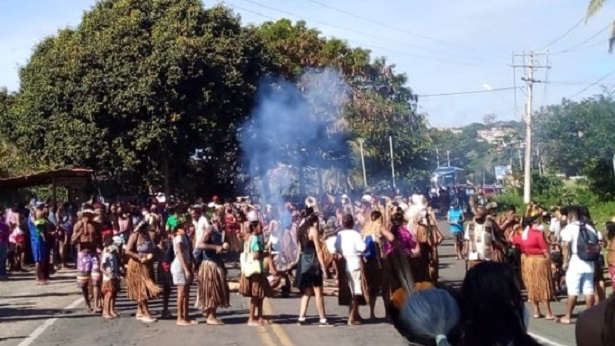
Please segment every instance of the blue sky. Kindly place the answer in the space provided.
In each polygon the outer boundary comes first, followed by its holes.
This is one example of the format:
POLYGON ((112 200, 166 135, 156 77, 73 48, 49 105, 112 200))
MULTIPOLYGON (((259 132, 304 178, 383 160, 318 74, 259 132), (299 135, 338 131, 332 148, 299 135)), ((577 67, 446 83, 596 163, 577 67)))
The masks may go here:
MULTIPOLYGON (((385 0, 376 1, 356 0, 229 0, 222 2, 241 15, 244 23, 257 23, 278 18, 303 19, 326 35, 345 39, 352 45, 371 49, 373 56, 383 56, 396 65, 396 71, 407 73, 410 87, 419 95, 449 93, 513 87, 511 52, 549 49, 552 68, 548 76, 540 70, 535 77, 552 83, 535 86, 535 107, 558 102, 565 96, 577 100, 599 93, 602 85, 615 87, 615 72, 592 87, 591 84, 615 69, 615 56, 608 54, 607 47, 608 25, 615 13, 615 8, 611 3, 597 16, 574 27, 584 15, 588 0, 385 0), (342 11, 319 5, 317 1, 342 11), (557 42, 552 42, 564 34, 573 29, 557 42)), ((55 34, 59 28, 78 25, 83 12, 94 4, 95 0, 1 0, 0 5, 0 85, 16 91, 19 87, 18 67, 26 64, 34 45, 46 36, 55 34)), ((481 121, 486 113, 495 113, 499 120, 520 119, 525 97, 522 91, 517 92, 516 107, 514 91, 510 91, 433 97, 421 96, 419 100, 420 110, 428 113, 431 126, 450 127, 481 121)), ((517 86, 523 85, 517 71, 517 86)))

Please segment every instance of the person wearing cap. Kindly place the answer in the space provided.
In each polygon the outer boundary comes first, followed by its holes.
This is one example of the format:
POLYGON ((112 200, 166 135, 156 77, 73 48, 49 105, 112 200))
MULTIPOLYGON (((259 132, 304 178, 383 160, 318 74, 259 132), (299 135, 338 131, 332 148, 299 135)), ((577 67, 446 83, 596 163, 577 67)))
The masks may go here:
POLYGON ((77 262, 77 285, 82 291, 86 307, 89 311, 93 311, 90 299, 90 293, 94 299, 94 309, 98 310, 98 307, 102 305, 100 301, 100 285, 101 273, 100 262, 97 251, 103 249, 102 232, 93 221, 94 211, 90 209, 86 209, 81 212, 81 220, 75 224, 71 240, 73 244, 77 246, 78 251, 77 262), (89 292, 90 285, 93 292, 89 292))

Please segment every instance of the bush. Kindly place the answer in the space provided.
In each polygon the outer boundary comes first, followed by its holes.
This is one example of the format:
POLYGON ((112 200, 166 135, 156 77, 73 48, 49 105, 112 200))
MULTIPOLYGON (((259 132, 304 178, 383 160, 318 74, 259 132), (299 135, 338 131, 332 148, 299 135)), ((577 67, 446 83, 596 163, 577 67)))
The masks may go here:
MULTIPOLYGON (((566 185, 562 183, 561 186, 554 184, 545 184, 532 191, 532 200, 536 201, 545 208, 549 208, 552 206, 583 205, 589 208, 592 219, 598 226, 601 230, 603 224, 615 215, 615 201, 604 202, 601 197, 597 195, 587 186, 574 184, 566 185)), ((497 196, 495 200, 500 207, 511 206, 515 206, 520 214, 525 210, 522 193, 518 191, 513 190, 497 196)))

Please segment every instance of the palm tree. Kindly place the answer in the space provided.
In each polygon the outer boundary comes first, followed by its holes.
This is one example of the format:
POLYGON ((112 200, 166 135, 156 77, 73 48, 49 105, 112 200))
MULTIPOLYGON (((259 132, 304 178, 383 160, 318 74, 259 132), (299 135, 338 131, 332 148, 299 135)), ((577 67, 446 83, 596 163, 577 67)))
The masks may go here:
MULTIPOLYGON (((586 15, 586 24, 589 19, 595 15, 603 8, 607 1, 608 0, 590 0, 586 15)), ((609 40, 609 53, 612 53, 615 46, 615 20, 612 25, 609 40)))

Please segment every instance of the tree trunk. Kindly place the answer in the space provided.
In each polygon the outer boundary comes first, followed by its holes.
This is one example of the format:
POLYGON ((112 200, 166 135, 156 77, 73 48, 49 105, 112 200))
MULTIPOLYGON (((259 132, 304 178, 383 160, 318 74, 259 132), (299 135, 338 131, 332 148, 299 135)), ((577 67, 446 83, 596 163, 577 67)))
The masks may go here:
POLYGON ((165 154, 164 163, 163 161, 164 168, 163 166, 164 176, 164 188, 165 198, 169 199, 170 193, 170 170, 169 163, 170 159, 168 154, 165 154))

